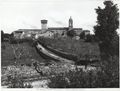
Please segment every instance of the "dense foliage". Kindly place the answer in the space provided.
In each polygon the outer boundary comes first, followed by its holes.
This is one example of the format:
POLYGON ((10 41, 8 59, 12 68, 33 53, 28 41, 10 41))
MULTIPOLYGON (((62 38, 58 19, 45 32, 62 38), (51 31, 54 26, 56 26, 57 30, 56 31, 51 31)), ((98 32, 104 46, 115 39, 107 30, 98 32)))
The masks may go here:
POLYGON ((120 85, 116 84, 118 81, 118 80, 116 81, 109 77, 109 74, 105 73, 103 70, 99 70, 99 67, 97 70, 85 71, 78 69, 80 70, 76 69, 75 71, 70 71, 69 73, 63 74, 62 73, 50 78, 50 82, 48 84, 49 87, 52 88, 104 88, 117 87, 120 85))
POLYGON ((79 36, 80 36, 80 39, 84 39, 85 37, 85 32, 81 32, 79 36))
POLYGON ((30 84, 25 84, 24 81, 21 76, 15 75, 14 77, 10 76, 8 76, 8 81, 10 84, 8 88, 33 88, 33 86, 29 83, 30 84))
POLYGON ((99 6, 97 10, 96 8, 96 13, 98 14, 97 19, 97 25, 94 27, 95 31, 95 35, 99 41, 98 40, 101 54, 101 59, 102 61, 100 63, 102 69, 105 73, 108 76, 105 78, 109 80, 104 81, 109 84, 110 87, 119 87, 119 37, 116 31, 118 29, 119 25, 119 9, 118 9, 116 4, 114 5, 112 1, 106 1, 104 2, 105 8, 101 9, 99 6))
POLYGON ((1 42, 5 41, 4 40, 4 33, 2 29, 1 31, 1 42))
POLYGON ((77 33, 73 30, 69 30, 68 32, 67 30, 67 36, 71 37, 71 38, 75 36, 76 34, 77 33))
POLYGON ((97 19, 97 25, 94 27, 95 31, 95 35, 99 40, 101 42, 100 46, 102 52, 103 50, 106 54, 111 55, 117 54, 118 56, 118 45, 119 45, 118 43, 119 39, 118 35, 116 31, 118 29, 119 25, 119 9, 118 9, 116 4, 114 5, 112 1, 106 1, 104 2, 105 8, 101 9, 103 8, 98 7, 98 9, 96 9, 96 13, 98 14, 97 19))
POLYGON ((85 42, 91 42, 95 41, 94 36, 95 35, 92 35, 88 34, 87 36, 86 34, 85 42))

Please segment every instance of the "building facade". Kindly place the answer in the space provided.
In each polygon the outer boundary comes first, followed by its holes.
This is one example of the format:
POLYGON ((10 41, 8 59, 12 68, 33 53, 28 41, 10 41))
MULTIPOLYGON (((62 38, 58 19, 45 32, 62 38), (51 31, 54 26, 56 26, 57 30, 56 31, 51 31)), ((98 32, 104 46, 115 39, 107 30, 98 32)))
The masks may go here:
MULTIPOLYGON (((83 33, 83 29, 81 28, 74 28, 73 25, 73 21, 72 17, 70 17, 68 23, 68 27, 47 27, 48 20, 41 20, 41 29, 20 29, 16 31, 13 32, 14 37, 17 38, 22 38, 20 39, 30 37, 33 35, 36 35, 36 38, 38 38, 42 36, 45 37, 54 38, 56 38, 52 36, 57 35, 57 37, 66 37, 67 35, 67 31, 74 30, 76 32, 76 36, 79 36, 82 31, 83 33)), ((87 30, 87 32, 86 35, 88 32, 87 30)))

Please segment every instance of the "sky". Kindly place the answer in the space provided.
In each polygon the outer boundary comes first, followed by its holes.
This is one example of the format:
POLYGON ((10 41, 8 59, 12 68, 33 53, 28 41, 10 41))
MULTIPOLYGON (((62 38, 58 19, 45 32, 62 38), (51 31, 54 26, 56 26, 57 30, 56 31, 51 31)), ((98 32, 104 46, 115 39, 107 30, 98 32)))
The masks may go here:
MULTIPOLYGON (((41 29, 41 24, 40 20, 45 19, 49 20, 48 21, 48 27, 68 27, 68 21, 70 17, 71 16, 73 20, 73 27, 82 28, 85 30, 90 30, 92 34, 93 32, 93 26, 97 25, 96 24, 97 19, 97 15, 95 11, 95 8, 99 7, 97 6, 104 7, 103 2, 105 0, 0 0, 0 29, 7 33, 10 33, 18 29, 41 29)), ((114 3, 118 3, 118 0, 114 0, 114 3)))

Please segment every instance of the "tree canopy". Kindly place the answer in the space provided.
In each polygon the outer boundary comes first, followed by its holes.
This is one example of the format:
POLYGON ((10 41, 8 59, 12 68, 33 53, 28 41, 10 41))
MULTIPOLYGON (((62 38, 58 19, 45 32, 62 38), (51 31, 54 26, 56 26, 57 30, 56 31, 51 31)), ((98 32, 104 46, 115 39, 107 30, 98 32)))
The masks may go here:
POLYGON ((104 1, 105 8, 104 6, 103 10, 101 7, 99 7, 96 9, 97 17, 97 24, 95 27, 94 25, 95 35, 97 37, 99 41, 101 41, 104 46, 101 48, 106 48, 102 50, 107 50, 105 51, 109 53, 115 51, 117 50, 112 50, 113 49, 116 47, 113 48, 113 41, 115 44, 115 40, 117 45, 116 46, 118 46, 118 38, 119 38, 117 33, 116 31, 119 27, 119 12, 118 12, 119 10, 117 6, 117 4, 113 4, 113 2, 109 0, 110 1, 104 1), (110 51, 111 49, 112 51, 110 51))
POLYGON ((68 36, 72 38, 73 37, 77 34, 76 33, 74 30, 69 30, 67 33, 68 36))
POLYGON ((2 29, 1 31, 1 42, 5 41, 4 40, 4 33, 2 29))

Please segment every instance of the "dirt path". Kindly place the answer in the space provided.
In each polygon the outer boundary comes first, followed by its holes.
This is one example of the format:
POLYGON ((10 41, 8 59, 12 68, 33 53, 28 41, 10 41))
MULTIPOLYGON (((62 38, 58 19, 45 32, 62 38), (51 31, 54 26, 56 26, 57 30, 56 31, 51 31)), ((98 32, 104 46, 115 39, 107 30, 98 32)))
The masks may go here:
POLYGON ((39 51, 47 57, 57 60, 59 60, 61 62, 69 63, 74 64, 74 61, 66 59, 66 58, 61 57, 50 51, 43 47, 41 44, 37 43, 36 47, 38 50, 39 51))

